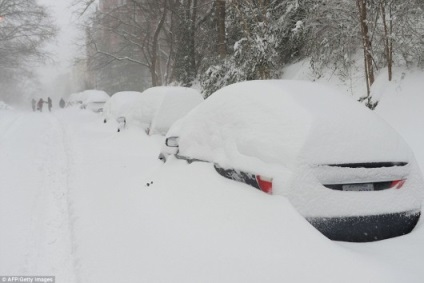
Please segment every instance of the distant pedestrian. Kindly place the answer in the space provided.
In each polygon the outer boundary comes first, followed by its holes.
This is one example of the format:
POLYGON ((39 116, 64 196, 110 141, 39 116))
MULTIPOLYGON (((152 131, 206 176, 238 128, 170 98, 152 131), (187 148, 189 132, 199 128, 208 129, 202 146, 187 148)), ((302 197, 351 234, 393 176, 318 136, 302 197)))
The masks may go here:
POLYGON ((63 98, 61 98, 59 102, 59 104, 60 108, 64 108, 65 106, 65 102, 63 98))
POLYGON ((32 105, 32 109, 34 113, 36 110, 36 100, 33 98, 31 102, 32 105))
POLYGON ((37 110, 41 112, 42 112, 43 104, 44 102, 42 98, 40 98, 37 104, 37 110))
POLYGON ((52 100, 49 96, 48 99, 49 100, 47 100, 49 112, 51 112, 52 106, 52 100))

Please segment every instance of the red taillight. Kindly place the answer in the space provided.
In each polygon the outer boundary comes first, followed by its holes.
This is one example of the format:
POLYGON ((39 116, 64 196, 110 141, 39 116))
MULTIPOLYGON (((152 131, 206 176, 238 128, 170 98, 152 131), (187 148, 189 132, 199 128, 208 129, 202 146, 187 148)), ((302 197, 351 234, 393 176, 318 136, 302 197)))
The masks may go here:
POLYGON ((395 180, 394 182, 393 180, 390 186, 390 188, 400 189, 404 184, 406 180, 395 180))
POLYGON ((260 189, 264 192, 270 194, 272 194, 272 178, 269 178, 257 175, 256 177, 257 181, 258 184, 260 189))

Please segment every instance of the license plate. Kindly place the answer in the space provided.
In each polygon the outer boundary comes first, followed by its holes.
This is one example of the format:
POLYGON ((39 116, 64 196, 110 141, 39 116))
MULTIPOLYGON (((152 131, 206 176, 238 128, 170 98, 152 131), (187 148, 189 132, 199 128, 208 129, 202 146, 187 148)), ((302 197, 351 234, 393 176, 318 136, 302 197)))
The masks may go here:
POLYGON ((346 184, 342 186, 343 191, 373 191, 374 189, 374 185, 371 183, 365 183, 361 184, 346 184))

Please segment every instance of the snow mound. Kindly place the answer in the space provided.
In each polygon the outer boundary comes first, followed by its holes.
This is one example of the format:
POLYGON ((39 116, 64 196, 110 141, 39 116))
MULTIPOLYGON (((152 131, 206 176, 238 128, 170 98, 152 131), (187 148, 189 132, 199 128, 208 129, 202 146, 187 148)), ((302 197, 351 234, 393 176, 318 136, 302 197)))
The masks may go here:
POLYGON ((422 109, 422 105, 424 105, 424 98, 423 94, 424 84, 423 78, 424 74, 423 70, 408 70, 400 68, 396 68, 393 72, 393 78, 390 83, 387 79, 386 70, 382 70, 381 74, 376 78, 375 87, 372 89, 375 96, 380 97, 380 100, 375 112, 381 116, 403 136, 414 151, 422 171, 424 169, 424 153, 422 145, 424 140, 424 132, 421 130, 424 124, 424 117, 422 109))
POLYGON ((397 271, 392 271, 384 263, 372 258, 350 252, 324 237, 301 217, 284 197, 269 196, 258 191, 246 189, 246 185, 223 178, 217 174, 211 163, 197 162, 191 164, 171 158, 151 179, 153 183, 138 192, 140 210, 134 217, 138 220, 141 232, 140 249, 146 255, 139 264, 144 270, 141 281, 146 282, 339 282, 396 282, 399 278, 397 271))

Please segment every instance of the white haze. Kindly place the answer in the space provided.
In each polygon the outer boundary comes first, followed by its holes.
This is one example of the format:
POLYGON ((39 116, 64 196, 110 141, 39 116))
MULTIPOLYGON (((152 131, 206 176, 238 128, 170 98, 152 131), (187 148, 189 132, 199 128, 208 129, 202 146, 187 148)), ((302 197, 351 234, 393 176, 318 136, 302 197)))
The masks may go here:
POLYGON ((53 60, 37 70, 39 76, 41 81, 41 93, 37 93, 38 97, 46 98, 49 96, 58 99, 62 96, 70 91, 75 87, 72 83, 72 74, 75 58, 79 56, 79 49, 77 42, 82 37, 77 27, 77 22, 82 20, 73 14, 72 0, 38 0, 38 3, 47 7, 52 15, 59 29, 56 40, 47 44, 46 48, 53 56, 53 60))

